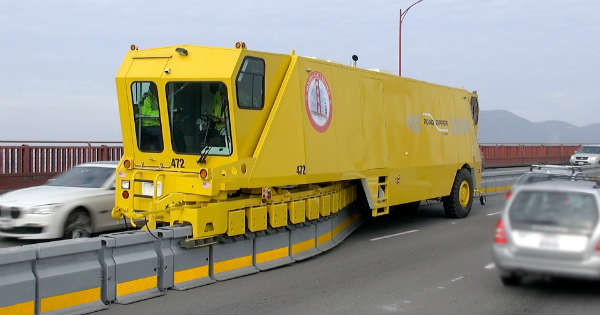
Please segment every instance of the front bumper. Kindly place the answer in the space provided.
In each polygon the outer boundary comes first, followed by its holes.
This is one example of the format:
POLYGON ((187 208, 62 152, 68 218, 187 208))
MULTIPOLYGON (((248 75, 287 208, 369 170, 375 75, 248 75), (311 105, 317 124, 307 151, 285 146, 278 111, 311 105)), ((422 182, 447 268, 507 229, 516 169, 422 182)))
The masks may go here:
POLYGON ((516 257, 511 251, 509 245, 505 245, 493 244, 493 259, 498 269, 502 272, 513 272, 527 274, 533 274, 557 276, 573 278, 600 280, 600 256, 594 255, 581 261, 544 258, 522 257, 516 257))
POLYGON ((51 239, 60 238, 63 236, 61 222, 57 214, 41 215, 26 214, 17 219, 1 217, 0 220, 0 237, 6 237, 22 239, 29 239, 33 240, 38 239, 51 239))

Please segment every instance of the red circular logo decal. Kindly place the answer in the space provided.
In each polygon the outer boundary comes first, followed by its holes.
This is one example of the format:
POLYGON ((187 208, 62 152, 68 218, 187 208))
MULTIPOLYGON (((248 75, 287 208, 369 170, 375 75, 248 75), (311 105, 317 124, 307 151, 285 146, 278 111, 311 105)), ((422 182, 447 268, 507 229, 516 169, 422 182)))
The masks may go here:
POLYGON ((305 86, 305 107, 310 121, 313 127, 319 132, 325 132, 328 128, 331 122, 332 116, 332 100, 329 86, 323 74, 317 71, 312 71, 308 77, 305 86))

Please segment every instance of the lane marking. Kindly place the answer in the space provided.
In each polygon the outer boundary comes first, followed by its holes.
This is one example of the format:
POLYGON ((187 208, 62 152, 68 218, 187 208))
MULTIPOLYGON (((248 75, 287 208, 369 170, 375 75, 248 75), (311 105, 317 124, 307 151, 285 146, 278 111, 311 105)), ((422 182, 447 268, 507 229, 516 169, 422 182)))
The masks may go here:
POLYGON ((494 264, 493 262, 488 264, 483 268, 489 270, 496 268, 495 267, 495 262, 494 264))
POLYGON ((394 237, 399 236, 416 232, 421 231, 417 229, 416 229, 414 230, 413 230, 397 233, 389 235, 378 237, 369 240, 372 241, 376 241, 384 239, 386 239, 394 237))
POLYGON ((492 212, 485 215, 489 216, 496 215, 502 213, 502 211, 495 211, 497 212, 492 212))
POLYGON ((464 276, 459 276, 459 277, 452 279, 451 282, 454 282, 464 279, 464 276))

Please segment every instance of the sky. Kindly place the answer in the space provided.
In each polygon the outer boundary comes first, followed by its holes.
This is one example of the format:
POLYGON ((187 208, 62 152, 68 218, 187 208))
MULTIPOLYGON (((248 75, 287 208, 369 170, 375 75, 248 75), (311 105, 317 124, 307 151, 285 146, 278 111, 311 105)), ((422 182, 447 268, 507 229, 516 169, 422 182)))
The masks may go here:
MULTIPOLYGON (((352 53, 359 56, 358 67, 375 68, 398 73, 398 10, 409 6, 415 0, 327 1, 304 0, 300 1, 127 1, 106 0, 54 1, 5 0, 0 3, 0 140, 78 140, 119 141, 121 137, 114 79, 117 70, 131 43, 143 48, 183 44, 229 47, 242 40, 253 50, 287 53, 294 49, 298 55, 309 56, 350 64, 352 53)), ((532 121, 561 120, 580 126, 600 122, 600 90, 598 76, 600 68, 600 0, 424 0, 409 11, 402 25, 402 75, 411 78, 478 91, 481 110, 505 109, 532 121)))

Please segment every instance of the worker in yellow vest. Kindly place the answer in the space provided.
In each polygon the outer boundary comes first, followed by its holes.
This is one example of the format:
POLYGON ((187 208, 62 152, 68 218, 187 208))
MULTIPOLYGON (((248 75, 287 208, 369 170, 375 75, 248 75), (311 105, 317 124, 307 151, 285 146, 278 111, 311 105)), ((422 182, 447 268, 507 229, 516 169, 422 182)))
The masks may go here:
POLYGON ((159 152, 163 150, 162 135, 158 103, 156 87, 151 85, 143 98, 141 106, 139 108, 140 120, 141 128, 138 140, 138 146, 142 151, 149 152, 159 152))
POLYGON ((159 114, 158 103, 156 95, 152 92, 151 88, 146 94, 143 100, 142 106, 140 108, 140 112, 142 121, 141 122, 142 126, 146 127, 151 126, 160 126, 160 121, 159 114))

